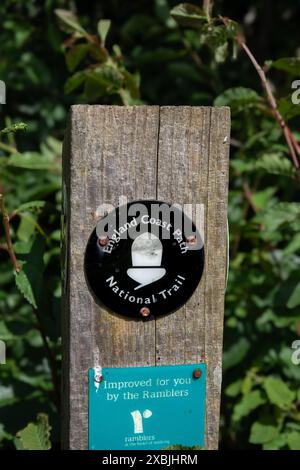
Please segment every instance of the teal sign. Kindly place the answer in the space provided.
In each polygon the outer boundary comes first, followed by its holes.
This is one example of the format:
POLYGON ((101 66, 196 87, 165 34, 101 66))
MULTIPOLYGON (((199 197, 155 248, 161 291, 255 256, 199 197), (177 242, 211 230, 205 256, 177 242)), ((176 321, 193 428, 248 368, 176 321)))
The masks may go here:
POLYGON ((89 449, 96 450, 153 450, 164 449, 174 445, 191 446, 204 446, 205 409, 206 364, 197 364, 149 367, 117 368, 89 369, 89 449))

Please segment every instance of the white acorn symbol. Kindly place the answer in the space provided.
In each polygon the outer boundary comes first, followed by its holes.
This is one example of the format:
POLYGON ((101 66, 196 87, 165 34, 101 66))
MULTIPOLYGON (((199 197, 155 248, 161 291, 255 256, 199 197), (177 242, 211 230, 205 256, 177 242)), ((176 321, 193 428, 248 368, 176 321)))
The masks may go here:
POLYGON ((166 274, 166 270, 161 266, 163 248, 161 242, 157 236, 149 232, 144 232, 135 239, 132 245, 132 267, 127 270, 128 276, 140 284, 134 289, 136 290, 158 280, 166 274))

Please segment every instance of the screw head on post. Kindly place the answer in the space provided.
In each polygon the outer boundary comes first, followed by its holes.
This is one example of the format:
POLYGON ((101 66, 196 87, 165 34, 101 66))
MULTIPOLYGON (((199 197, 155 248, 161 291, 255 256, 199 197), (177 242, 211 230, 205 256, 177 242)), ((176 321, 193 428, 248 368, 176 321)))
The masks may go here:
POLYGON ((98 244, 101 246, 106 246, 108 243, 108 237, 106 236, 100 236, 98 240, 98 244))
POLYGON ((186 240, 186 242, 189 246, 193 246, 196 245, 197 241, 196 237, 192 235, 190 236, 188 236, 186 240))
POLYGON ((195 379, 199 379, 201 377, 202 373, 200 369, 195 369, 193 372, 193 376, 195 379))
POLYGON ((142 307, 140 310, 140 312, 141 316, 146 318, 147 317, 150 315, 150 309, 146 307, 142 307))

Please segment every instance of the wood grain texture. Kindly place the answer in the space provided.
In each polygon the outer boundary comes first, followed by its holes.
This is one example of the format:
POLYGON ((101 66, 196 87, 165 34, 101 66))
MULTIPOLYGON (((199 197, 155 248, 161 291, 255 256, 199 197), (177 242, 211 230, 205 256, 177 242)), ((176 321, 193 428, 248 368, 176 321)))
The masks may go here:
POLYGON ((218 438, 222 352, 224 293, 226 270, 226 229, 230 117, 228 108, 188 107, 161 107, 73 106, 65 138, 63 163, 64 171, 64 203, 66 259, 64 274, 63 319, 63 446, 72 449, 86 449, 88 423, 87 372, 98 360, 103 367, 154 365, 198 362, 205 354, 208 367, 206 440, 208 449, 217 448, 218 438), (205 204, 205 268, 203 277, 195 293, 182 309, 166 317, 144 322, 124 319, 109 313, 95 304, 86 286, 83 270, 83 255, 88 238, 97 221, 96 208, 103 203, 117 204, 119 195, 125 195, 129 200, 157 198, 168 202, 205 204))
POLYGON ((64 179, 66 186, 68 237, 68 252, 67 281, 64 296, 64 323, 69 326, 63 328, 64 336, 63 341, 66 358, 64 362, 63 395, 64 399, 63 408, 66 412, 63 418, 63 428, 64 446, 73 449, 86 449, 88 444, 88 404, 87 373, 89 368, 94 366, 97 360, 103 367, 114 366, 134 366, 155 364, 155 325, 153 321, 141 322, 127 320, 108 313, 105 309, 96 305, 87 289, 83 268, 83 257, 88 238, 96 223, 95 211, 103 203, 118 204, 118 197, 125 194, 129 200, 152 198, 156 190, 157 156, 157 141, 159 121, 159 107, 150 107, 73 106, 67 133, 64 157, 64 179))
POLYGON ((204 357, 207 365, 206 448, 215 450, 218 445, 219 413, 220 402, 224 300, 224 293, 226 273, 227 221, 227 200, 230 127, 230 116, 228 108, 188 107, 162 107, 160 113, 160 126, 158 160, 158 199, 185 204, 204 204, 205 218, 204 234, 205 260, 204 274, 196 291, 187 304, 171 315, 156 320, 156 364, 191 363, 201 361, 204 357))

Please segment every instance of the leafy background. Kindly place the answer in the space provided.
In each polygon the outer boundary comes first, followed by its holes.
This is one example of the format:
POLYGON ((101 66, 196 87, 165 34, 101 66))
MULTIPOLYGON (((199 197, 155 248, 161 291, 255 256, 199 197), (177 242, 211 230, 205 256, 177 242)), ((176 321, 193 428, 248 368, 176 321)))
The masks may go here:
MULTIPOLYGON (((0 190, 3 222, 9 221, 9 231, 17 261, 13 264, 10 258, 3 223, 1 229, 0 260, 0 338, 7 343, 7 363, 0 365, 0 447, 23 449, 59 447, 60 320, 60 223, 61 197, 61 147, 68 108, 72 103, 230 105, 232 113, 232 138, 229 207, 230 245, 230 268, 226 299, 223 390, 221 413, 221 448, 300 449, 300 365, 293 364, 291 344, 300 336, 300 293, 299 274, 300 226, 299 179, 281 128, 277 123, 258 74, 241 45, 244 39, 267 74, 281 114, 287 121, 296 142, 300 140, 298 130, 300 106, 291 104, 291 82, 300 75, 300 54, 297 18, 300 12, 300 6, 292 0, 273 0, 242 2, 216 1, 212 13, 207 2, 195 2, 196 7, 178 6, 178 0, 121 0, 83 2, 60 0, 35 1, 31 0, 2 0, 0 7, 1 22, 0 41, 1 46, 0 77, 7 84, 7 104, 1 106, 0 162, 1 170, 0 190), (233 18, 239 25, 223 18, 218 16, 233 18)), ((298 159, 297 146, 294 142, 293 147, 298 159)))

